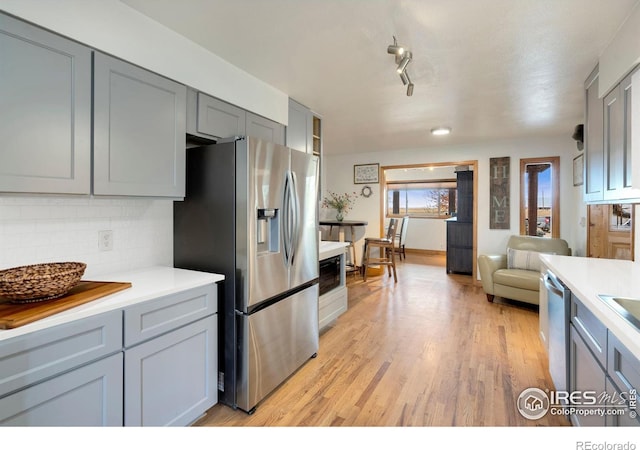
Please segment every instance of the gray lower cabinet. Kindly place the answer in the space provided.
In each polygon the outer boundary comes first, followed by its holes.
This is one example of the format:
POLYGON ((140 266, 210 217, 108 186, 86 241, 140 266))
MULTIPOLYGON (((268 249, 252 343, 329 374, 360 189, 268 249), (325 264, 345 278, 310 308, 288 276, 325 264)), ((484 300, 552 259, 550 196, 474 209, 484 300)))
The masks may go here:
POLYGON ((572 423, 579 426, 640 426, 635 399, 640 383, 640 362, 598 318, 572 293, 571 298, 570 349, 568 368, 569 372, 569 392, 576 397, 574 407, 578 410, 603 410, 603 415, 576 412, 570 416, 572 423), (593 398, 597 399, 595 407, 589 403, 593 398))
POLYGON ((125 413, 124 418, 126 426, 177 426, 190 424, 217 402, 217 285, 212 284, 162 297, 126 308, 124 312, 125 374, 125 413))
POLYGON ((281 124, 257 115, 247 111, 246 116, 246 135, 254 137, 281 145, 285 145, 285 127, 281 124))
POLYGON ((308 108, 290 98, 288 110, 288 124, 285 130, 286 143, 287 147, 311 154, 313 153, 313 114, 308 108))
POLYGON ((0 426, 36 425, 41 426, 132 426, 189 425, 217 402, 217 333, 217 284, 209 284, 145 301, 131 306, 0 341, 0 426))
POLYGON ((185 194, 186 137, 186 87, 173 81, 118 59, 96 52, 94 58, 94 153, 93 194, 98 195, 120 195, 182 198, 185 194))
POLYGON ((0 342, 0 424, 8 426, 27 425, 54 426, 59 425, 122 425, 122 311, 113 311, 6 340, 0 342))
POLYGON ((183 426, 192 423, 217 402, 217 314, 215 314, 161 336, 125 350, 125 426, 183 426))
POLYGON ((91 174, 91 49, 34 26, 0 13, 0 140, 2 147, 0 154, 0 192, 89 194, 91 174))
POLYGON ((122 396, 123 382, 122 363, 123 359, 122 351, 114 355, 55 377, 0 399, 0 426, 123 426, 123 400, 122 396))
MULTIPOLYGON (((569 381, 569 392, 583 391, 591 391, 599 394, 605 392, 605 371, 591 351, 572 323, 570 326, 570 344, 569 367, 570 374, 569 381)), ((594 415, 572 414, 570 417, 572 423, 577 426, 605 426, 605 416, 594 415)))

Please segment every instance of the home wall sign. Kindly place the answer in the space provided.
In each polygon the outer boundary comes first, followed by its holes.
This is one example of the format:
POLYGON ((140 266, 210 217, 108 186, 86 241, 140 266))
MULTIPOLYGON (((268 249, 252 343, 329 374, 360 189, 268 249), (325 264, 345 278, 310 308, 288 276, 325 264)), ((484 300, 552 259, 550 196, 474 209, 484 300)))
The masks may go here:
POLYGON ((500 158, 490 158, 490 229, 510 229, 510 157, 502 157, 500 158))
POLYGON ((354 184, 360 184, 379 183, 379 163, 371 164, 354 165, 354 184))

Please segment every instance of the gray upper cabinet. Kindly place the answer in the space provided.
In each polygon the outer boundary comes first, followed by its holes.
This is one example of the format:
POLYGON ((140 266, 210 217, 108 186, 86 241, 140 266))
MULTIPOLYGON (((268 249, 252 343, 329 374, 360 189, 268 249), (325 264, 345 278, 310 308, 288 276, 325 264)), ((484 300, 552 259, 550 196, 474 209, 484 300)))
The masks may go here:
POLYGON ((585 83, 586 97, 586 118, 584 134, 585 144, 585 201, 590 202, 603 200, 603 167, 604 155, 603 100, 598 97, 598 67, 596 67, 587 79, 585 83))
POLYGON ((313 115, 309 109, 294 100, 290 98, 288 112, 288 124, 286 128, 286 145, 290 148, 298 150, 309 154, 313 153, 313 115))
POLYGON ((97 195, 118 195, 168 197, 179 198, 185 196, 186 132, 186 87, 182 85, 123 61, 95 52, 94 57, 94 170, 93 193, 97 195))
POLYGON ((91 157, 91 49, 10 17, 0 14, 0 134, 3 149, 0 153, 0 192, 90 194, 91 157))
POLYGON ((615 200, 633 197, 631 174, 631 123, 631 75, 629 75, 604 98, 604 182, 605 186, 604 195, 605 200, 615 200))
POLYGON ((190 89, 188 94, 189 114, 195 114, 195 118, 189 117, 187 132, 192 135, 216 139, 244 135, 246 126, 246 114, 244 110, 235 106, 200 92, 195 91, 190 89))
POLYGON ((285 131, 283 125, 247 111, 246 116, 246 135, 254 137, 282 145, 285 145, 285 131))

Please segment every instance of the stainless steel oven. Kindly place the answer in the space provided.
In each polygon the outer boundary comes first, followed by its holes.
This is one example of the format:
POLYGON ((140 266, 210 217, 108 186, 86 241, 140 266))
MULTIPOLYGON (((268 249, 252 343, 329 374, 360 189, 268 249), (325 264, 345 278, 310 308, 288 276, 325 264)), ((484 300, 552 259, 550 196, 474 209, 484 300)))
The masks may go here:
POLYGON ((331 258, 324 259, 319 262, 319 295, 322 295, 339 286, 340 286, 340 256, 330 257, 331 258))

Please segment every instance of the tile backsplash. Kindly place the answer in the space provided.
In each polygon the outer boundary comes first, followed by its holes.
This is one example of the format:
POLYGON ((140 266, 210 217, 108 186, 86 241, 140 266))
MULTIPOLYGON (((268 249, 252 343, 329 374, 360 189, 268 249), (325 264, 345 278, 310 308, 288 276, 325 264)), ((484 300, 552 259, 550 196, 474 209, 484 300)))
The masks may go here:
POLYGON ((131 270, 154 265, 173 265, 173 201, 161 199, 105 199, 92 197, 0 196, 0 269, 36 263, 60 261, 80 261, 88 264, 83 279, 91 279, 110 272, 131 270), (111 230, 113 235, 113 249, 106 251, 99 250, 99 231, 111 230))

